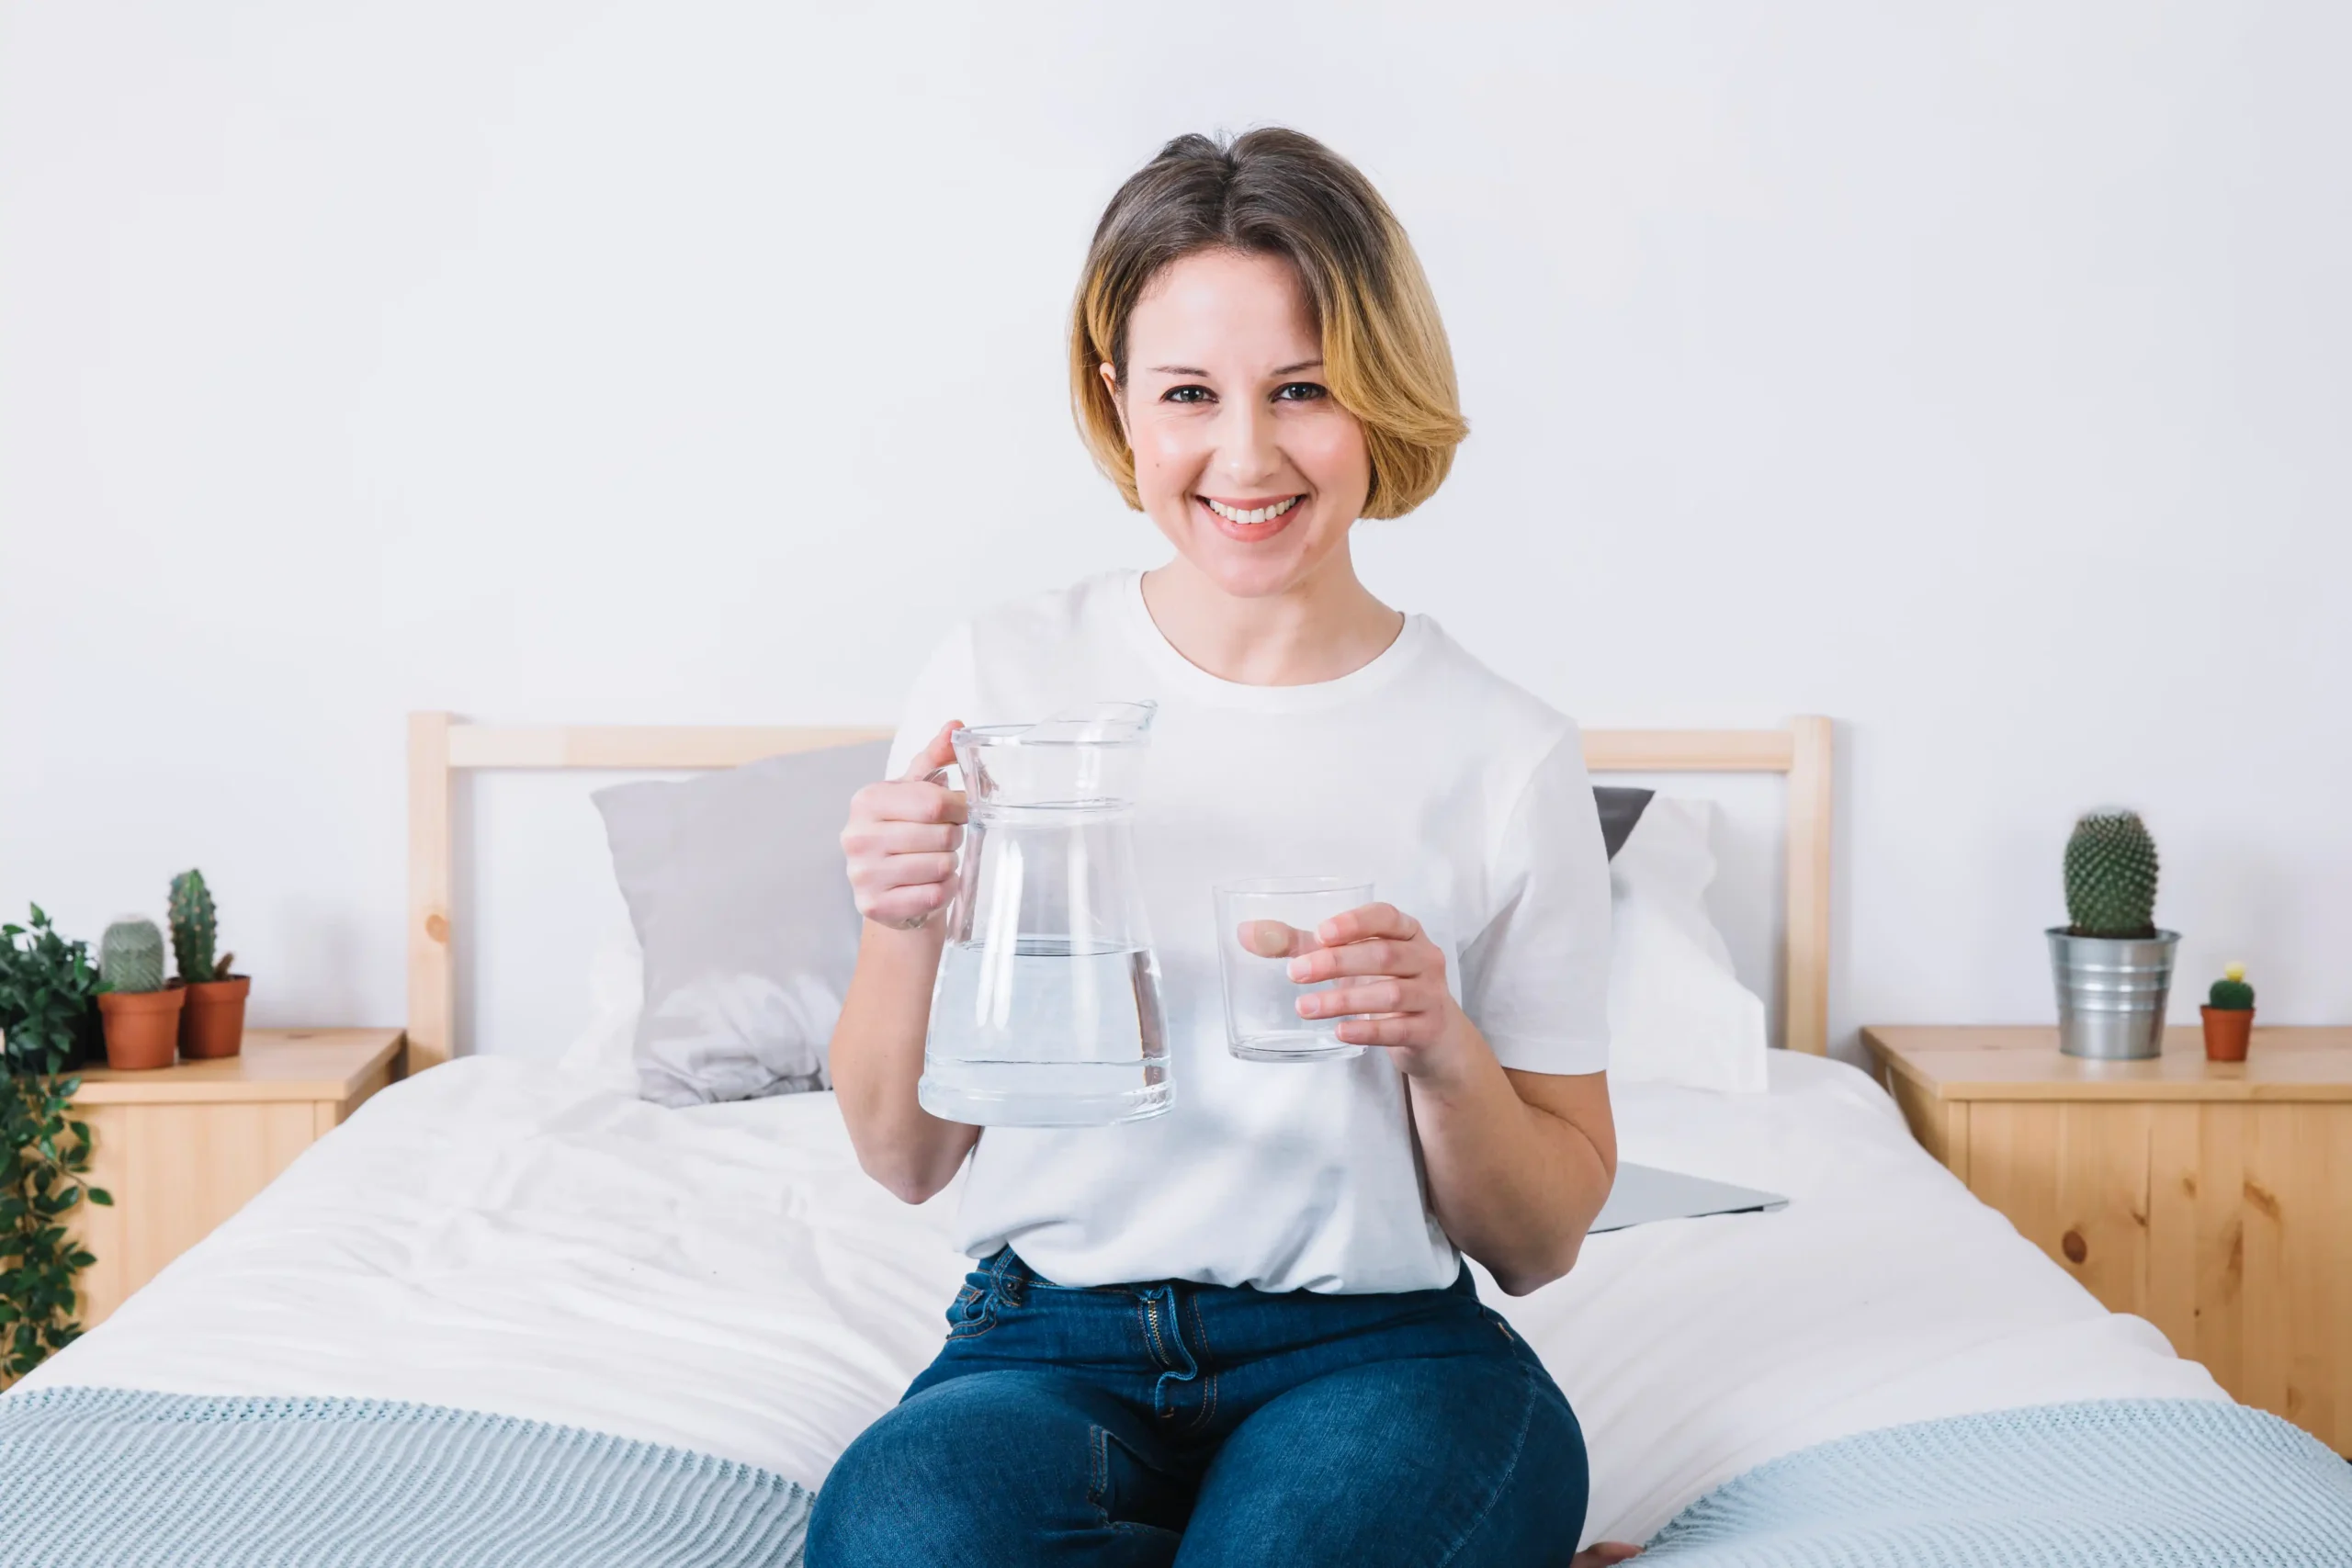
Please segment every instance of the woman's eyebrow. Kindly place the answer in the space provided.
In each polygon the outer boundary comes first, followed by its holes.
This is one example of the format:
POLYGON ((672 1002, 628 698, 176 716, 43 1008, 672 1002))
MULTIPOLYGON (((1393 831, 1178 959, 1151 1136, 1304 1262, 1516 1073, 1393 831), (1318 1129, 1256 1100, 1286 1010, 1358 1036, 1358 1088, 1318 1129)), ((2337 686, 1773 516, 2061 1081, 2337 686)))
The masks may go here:
MULTIPOLYGON (((1181 366, 1155 366, 1147 367, 1150 373, 1195 377, 1205 378, 1211 374, 1206 370, 1199 367, 1181 366)), ((1271 375, 1276 377, 1291 375, 1304 370, 1320 367, 1324 362, 1318 357, 1274 368, 1271 375)))

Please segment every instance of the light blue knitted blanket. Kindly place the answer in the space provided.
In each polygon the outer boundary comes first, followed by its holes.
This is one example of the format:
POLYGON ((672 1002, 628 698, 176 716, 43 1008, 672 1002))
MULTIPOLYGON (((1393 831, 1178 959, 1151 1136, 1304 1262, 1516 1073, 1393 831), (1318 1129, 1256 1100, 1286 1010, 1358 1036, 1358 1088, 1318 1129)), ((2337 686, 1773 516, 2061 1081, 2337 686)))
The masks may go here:
MULTIPOLYGON (((61 1387, 0 1397, 0 1568, 787 1568, 800 1564, 810 1495, 775 1474, 692 1452, 503 1416, 379 1401, 207 1397, 61 1387)), ((1883 1429, 1802 1450, 1740 1475, 1688 1507, 1648 1545, 1641 1568, 2345 1568, 2352 1563, 2352 1467, 2286 1421, 2245 1407, 2199 1401, 2113 1401, 2021 1409, 1883 1429)))
POLYGON ((1671 1520, 1637 1561, 1641 1568, 2352 1568, 2352 1466, 2286 1420, 2240 1405, 2192 1400, 2117 1400, 2030 1407, 1896 1427, 1820 1444, 1762 1464, 1709 1493, 1671 1520))
POLYGON ((794 1483, 749 1466, 656 1445, 504 1416, 383 1401, 187 1396, 129 1391, 57 1387, 0 1397, 0 1564, 7 1568, 775 1568, 799 1564, 811 1495, 794 1483))

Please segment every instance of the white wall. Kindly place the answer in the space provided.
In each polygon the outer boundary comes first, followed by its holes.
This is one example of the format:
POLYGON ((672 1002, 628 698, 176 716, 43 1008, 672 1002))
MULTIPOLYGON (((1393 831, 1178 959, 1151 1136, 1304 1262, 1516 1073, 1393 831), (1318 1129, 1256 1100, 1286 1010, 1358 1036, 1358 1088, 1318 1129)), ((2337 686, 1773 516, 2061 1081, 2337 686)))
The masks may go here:
MULTIPOLYGON (((2352 454, 2352 99, 2339 90, 2352 11, 2303 4, 1555 6, 820 6, 553 2, 10 4, 0 13, 0 912, 36 898, 85 934, 192 863, 211 874, 265 1021, 396 1021, 402 1012, 401 714, 431 705, 496 719, 828 721, 886 718, 940 619, 965 604, 1155 557, 1154 540, 1087 468, 1063 411, 1060 320, 1090 226, 1115 182, 1176 130, 1287 121, 1322 135, 1367 167, 1411 226, 1449 316, 1475 431, 1452 485, 1419 515, 1363 531, 1368 581, 1589 723, 1751 723, 1821 710, 1843 720, 1835 1023, 2047 1018, 2041 928, 2058 916, 2056 855, 2074 811, 2115 798, 2144 808, 2166 854, 2163 905, 2196 980, 2243 955, 2275 1021, 2352 1019, 2352 733, 2343 698, 2352 454)), ((494 894, 504 951, 560 969, 603 889, 556 852, 597 843, 575 787, 499 784, 476 822, 513 864, 494 894)), ((500 1048, 545 1050, 577 1009, 569 977, 503 998, 500 1048)))

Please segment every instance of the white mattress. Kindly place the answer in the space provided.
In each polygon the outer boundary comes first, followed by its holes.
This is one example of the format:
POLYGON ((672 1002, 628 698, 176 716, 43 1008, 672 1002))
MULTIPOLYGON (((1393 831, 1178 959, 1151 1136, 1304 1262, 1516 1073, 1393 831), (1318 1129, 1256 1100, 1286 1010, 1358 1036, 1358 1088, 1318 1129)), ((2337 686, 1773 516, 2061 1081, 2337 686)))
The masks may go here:
MULTIPOLYGON (((952 1191, 920 1209, 904 1208, 860 1175, 829 1094, 682 1111, 661 1110, 558 1068, 480 1057, 449 1065, 380 1094, 240 1214, 24 1384, 386 1397, 495 1411, 660 1441, 752 1462, 815 1487, 842 1448, 927 1363, 964 1265, 943 1240, 952 1191)), ((1666 1222, 1591 1238, 1569 1278, 1515 1303, 1479 1283, 1538 1348, 1570 1397, 1586 1430, 1594 1480, 1586 1537, 1644 1540, 1685 1504, 1751 1464, 1816 1441, 1903 1421, 2065 1399, 2136 1395, 2226 1398, 2201 1367, 2177 1359, 2153 1326, 2107 1311, 1914 1145, 1891 1102, 1863 1074, 1835 1063, 1774 1053, 1770 1093, 1736 1096, 1640 1085, 1615 1093, 1623 1157, 1790 1194, 1782 1212, 1666 1222)))

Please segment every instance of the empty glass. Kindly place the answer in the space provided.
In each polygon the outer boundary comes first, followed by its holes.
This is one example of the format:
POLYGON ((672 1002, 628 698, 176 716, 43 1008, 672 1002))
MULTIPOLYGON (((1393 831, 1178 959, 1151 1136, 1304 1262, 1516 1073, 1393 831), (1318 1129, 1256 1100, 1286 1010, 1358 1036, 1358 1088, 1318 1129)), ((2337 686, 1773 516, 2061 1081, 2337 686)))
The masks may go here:
POLYGON ((1374 885, 1328 877, 1258 879, 1219 886, 1215 890, 1220 965, 1229 1050, 1234 1056, 1257 1061, 1298 1062, 1344 1059, 1361 1055, 1364 1047, 1337 1039, 1338 1018, 1303 1019, 1295 1008, 1300 996, 1332 987, 1332 981, 1305 985, 1289 978, 1290 957, 1264 958, 1241 945, 1240 930, 1245 923, 1269 919, 1311 934, 1326 919, 1374 901, 1374 885))
POLYGON ((1171 1098, 1157 963, 1150 948, 1133 863, 1132 818, 1154 705, 1110 703, 1032 724, 956 729, 952 738, 969 807, 956 892, 933 998, 918 1100, 932 1114, 969 1124, 1016 1126, 1092 1125, 1136 1120, 1166 1111, 1171 1098))

